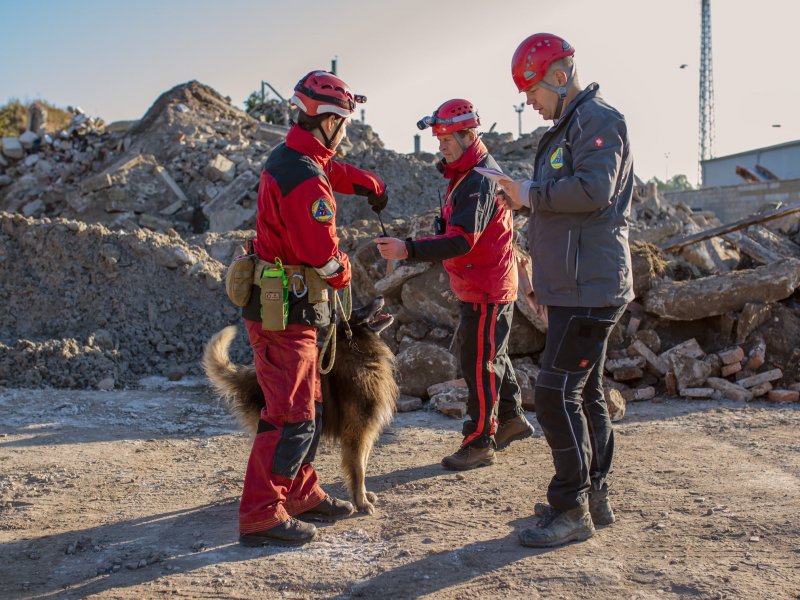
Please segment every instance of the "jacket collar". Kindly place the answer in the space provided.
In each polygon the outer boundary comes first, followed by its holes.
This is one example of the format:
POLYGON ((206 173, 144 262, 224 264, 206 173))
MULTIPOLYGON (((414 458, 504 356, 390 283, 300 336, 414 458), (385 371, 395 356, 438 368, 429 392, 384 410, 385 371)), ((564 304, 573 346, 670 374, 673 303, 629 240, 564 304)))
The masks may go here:
POLYGON ((464 152, 455 162, 447 163, 443 158, 437 165, 437 169, 442 172, 445 178, 453 180, 460 175, 466 173, 481 162, 489 152, 480 138, 477 138, 464 152))
POLYGON ((286 137, 286 145, 290 148, 294 150, 310 157, 324 167, 335 154, 335 151, 327 148, 310 132, 295 124, 291 128, 286 137))
POLYGON ((550 131, 556 128, 563 122, 565 122, 571 113, 575 111, 578 106, 587 100, 597 96, 600 84, 592 83, 582 91, 568 104, 560 118, 551 126, 550 131))

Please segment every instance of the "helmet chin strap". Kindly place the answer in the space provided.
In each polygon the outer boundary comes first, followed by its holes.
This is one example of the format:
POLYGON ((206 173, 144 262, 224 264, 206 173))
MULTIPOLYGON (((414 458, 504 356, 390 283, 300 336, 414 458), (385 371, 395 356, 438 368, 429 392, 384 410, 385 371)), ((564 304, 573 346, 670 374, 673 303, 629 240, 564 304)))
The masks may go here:
POLYGON ((567 95, 568 89, 574 78, 575 71, 574 64, 570 70, 567 80, 563 86, 557 86, 547 83, 542 79, 538 84, 542 87, 558 94, 559 98, 553 119, 554 121, 559 119, 562 114, 564 106, 564 101, 567 95))
POLYGON ((329 139, 320 123, 318 128, 325 142, 325 147, 330 150, 332 150, 332 145, 338 134, 338 133, 345 121, 346 118, 340 117, 331 137, 329 139))

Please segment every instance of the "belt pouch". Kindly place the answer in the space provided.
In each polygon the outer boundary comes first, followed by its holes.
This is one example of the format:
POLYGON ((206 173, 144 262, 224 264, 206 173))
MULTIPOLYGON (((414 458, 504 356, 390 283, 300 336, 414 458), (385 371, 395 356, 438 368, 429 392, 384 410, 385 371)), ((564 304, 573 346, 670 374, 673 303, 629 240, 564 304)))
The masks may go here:
POLYGON ((284 269, 281 265, 273 267, 264 267, 260 281, 261 318, 263 331, 280 331, 285 330, 288 319, 288 280, 284 269))

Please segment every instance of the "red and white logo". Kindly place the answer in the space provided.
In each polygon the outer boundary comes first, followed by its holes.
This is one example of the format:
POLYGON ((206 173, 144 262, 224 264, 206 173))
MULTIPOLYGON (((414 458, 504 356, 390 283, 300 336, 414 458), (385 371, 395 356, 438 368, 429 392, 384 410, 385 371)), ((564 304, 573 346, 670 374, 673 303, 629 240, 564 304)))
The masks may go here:
POLYGON ((602 138, 598 137, 594 139, 594 145, 599 148, 604 146, 604 139, 602 138))

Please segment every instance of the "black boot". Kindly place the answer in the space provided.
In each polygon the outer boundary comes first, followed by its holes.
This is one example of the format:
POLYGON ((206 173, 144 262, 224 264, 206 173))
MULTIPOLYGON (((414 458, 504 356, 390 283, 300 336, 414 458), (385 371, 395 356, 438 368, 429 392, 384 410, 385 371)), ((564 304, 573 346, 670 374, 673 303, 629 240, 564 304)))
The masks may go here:
POLYGON ((312 524, 302 522, 290 517, 288 520, 272 528, 266 530, 245 534, 241 534, 239 538, 239 543, 245 546, 252 547, 275 544, 280 545, 302 545, 314 539, 317 531, 316 527, 312 524))

